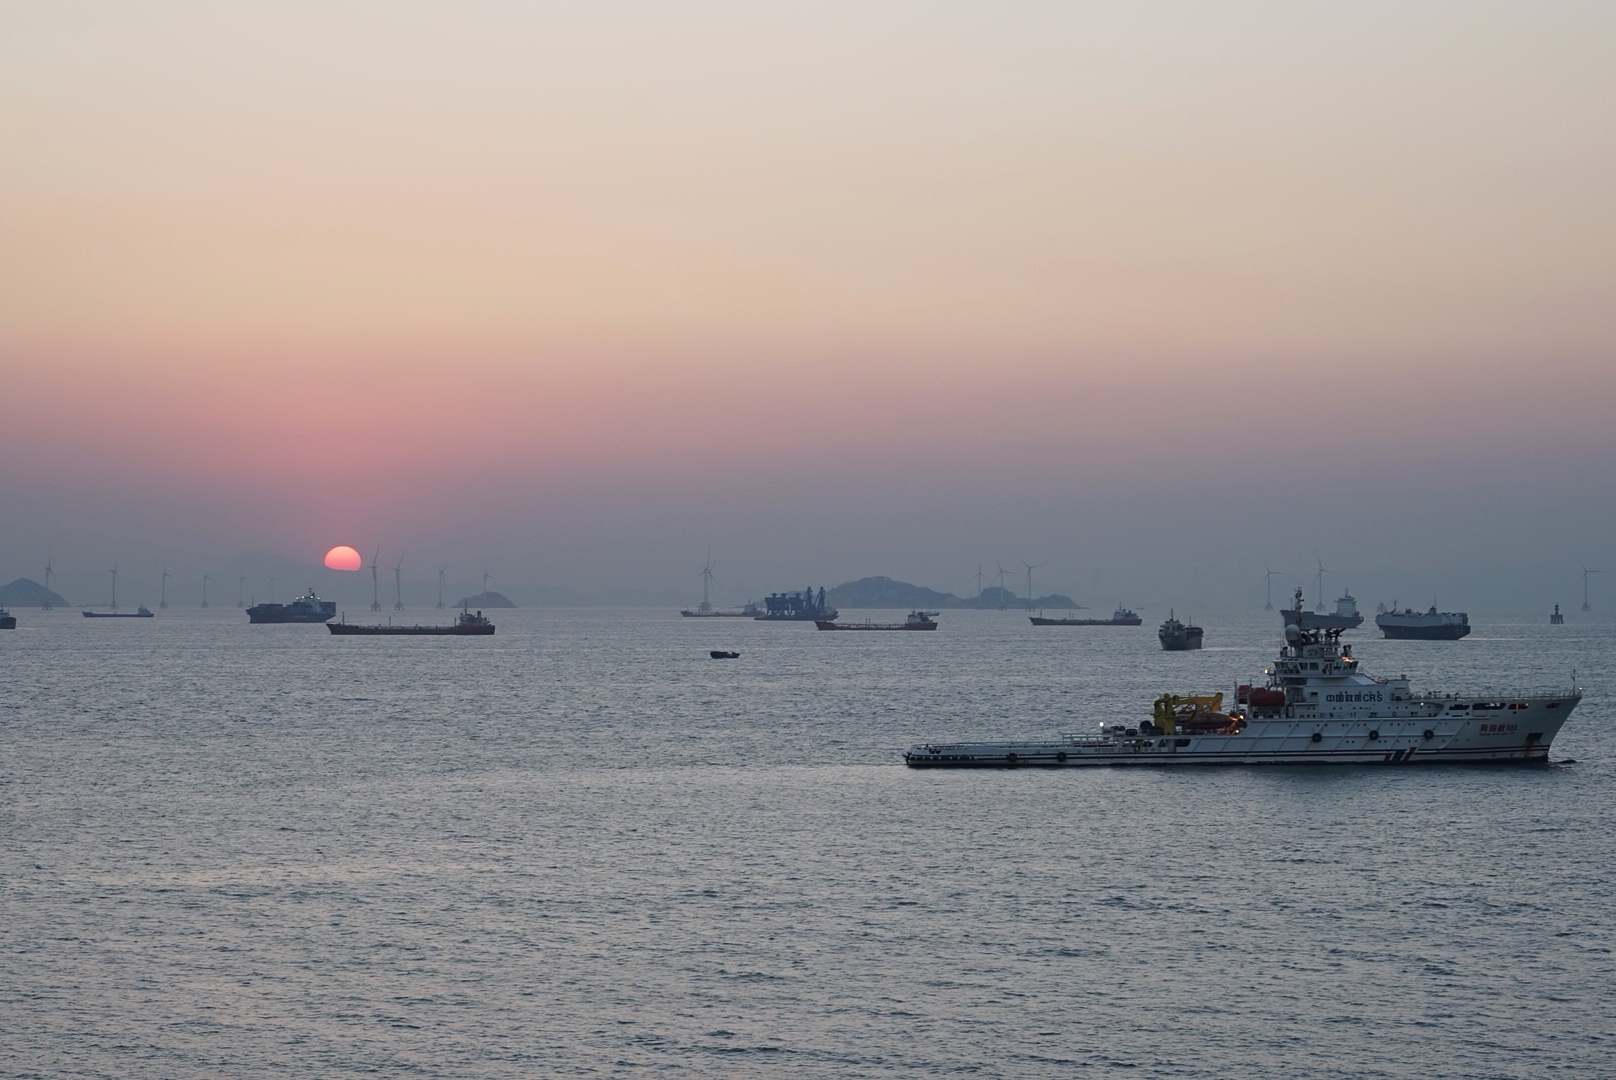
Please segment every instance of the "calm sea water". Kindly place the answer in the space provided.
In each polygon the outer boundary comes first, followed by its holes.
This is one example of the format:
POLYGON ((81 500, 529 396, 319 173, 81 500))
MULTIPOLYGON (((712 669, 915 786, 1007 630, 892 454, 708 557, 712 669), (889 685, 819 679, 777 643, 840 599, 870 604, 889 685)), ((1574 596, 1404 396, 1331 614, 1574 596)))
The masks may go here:
POLYGON ((214 609, 117 622, 26 610, 0 646, 0 1074, 20 1077, 769 1075, 1593 1077, 1616 1069, 1616 808, 1612 622, 1473 615, 1478 631, 1463 643, 1380 642, 1371 631, 1351 635, 1366 669, 1436 688, 1568 684, 1575 668, 1589 691, 1552 755, 1576 763, 1540 769, 1334 768, 913 772, 900 767, 904 747, 933 736, 1042 736, 1145 710, 1159 692, 1225 689, 1256 674, 1279 640, 1272 614, 1196 612, 1210 643, 1201 654, 1162 654, 1148 625, 1138 629, 1032 629, 1018 612, 946 612, 936 634, 836 635, 797 625, 682 620, 669 611, 500 612, 493 640, 335 639, 317 627, 249 627, 239 611, 214 609), (739 661, 708 660, 712 647, 739 648, 739 661))

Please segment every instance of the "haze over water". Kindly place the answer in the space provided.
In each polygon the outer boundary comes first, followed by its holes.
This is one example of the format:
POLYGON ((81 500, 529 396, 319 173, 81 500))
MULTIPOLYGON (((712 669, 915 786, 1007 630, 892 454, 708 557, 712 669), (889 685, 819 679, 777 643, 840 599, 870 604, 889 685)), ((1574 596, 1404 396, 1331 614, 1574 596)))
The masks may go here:
POLYGON ((123 623, 31 611, 0 643, 9 692, 0 709, 0 1071, 10 1076, 550 1075, 858 1075, 1459 1077, 1598 1076, 1610 1059, 1615 842, 1609 620, 1491 616, 1461 643, 1396 643, 1350 634, 1366 669, 1439 689, 1585 681, 1588 695, 1556 742, 1550 769, 1313 768, 916 772, 900 766, 904 746, 934 736, 1048 735, 1146 711, 1158 692, 1224 689, 1259 672, 1280 638, 1271 612, 1197 611, 1210 645, 1200 654, 1162 654, 1144 628, 1032 629, 1021 612, 946 612, 935 634, 835 635, 796 625, 681 620, 671 611, 503 611, 494 639, 336 639, 317 626, 249 626, 239 612, 183 610, 123 623), (739 661, 709 661, 712 647, 738 648, 739 661))

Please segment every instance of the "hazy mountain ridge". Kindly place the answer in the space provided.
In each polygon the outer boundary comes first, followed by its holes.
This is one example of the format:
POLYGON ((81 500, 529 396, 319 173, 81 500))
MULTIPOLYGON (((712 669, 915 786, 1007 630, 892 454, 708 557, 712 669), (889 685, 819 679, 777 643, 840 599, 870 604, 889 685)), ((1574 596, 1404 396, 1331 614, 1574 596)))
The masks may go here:
POLYGON ((47 602, 54 606, 66 607, 71 606, 67 600, 59 594, 30 579, 19 577, 8 584, 0 587, 0 606, 25 608, 34 607, 44 607, 47 602))
POLYGON ((1009 590, 994 586, 987 587, 975 598, 965 598, 883 576, 873 576, 842 584, 826 591, 827 602, 839 608, 986 609, 1031 607, 1057 609, 1079 609, 1083 607, 1069 597, 1057 593, 1035 598, 1031 603, 1009 590))

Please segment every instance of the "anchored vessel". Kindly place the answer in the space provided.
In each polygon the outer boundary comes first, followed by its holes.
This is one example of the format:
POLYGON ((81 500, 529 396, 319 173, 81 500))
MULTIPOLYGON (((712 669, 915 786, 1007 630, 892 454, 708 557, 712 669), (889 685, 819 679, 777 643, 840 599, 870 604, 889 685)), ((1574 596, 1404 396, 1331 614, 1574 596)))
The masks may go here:
POLYGON ((311 585, 307 594, 294 600, 289 604, 270 603, 256 604, 246 609, 250 623, 323 623, 336 616, 336 603, 332 601, 322 601, 315 594, 311 585))
POLYGON ((326 623, 328 630, 335 635, 362 635, 441 636, 494 635, 496 627, 480 610, 474 614, 465 610, 457 616, 455 623, 447 625, 348 624, 344 621, 326 623))
POLYGON ((1202 648, 1204 632, 1203 628, 1186 624, 1176 619, 1175 613, 1170 609, 1170 617, 1159 627, 1158 636, 1163 649, 1167 651, 1177 651, 1198 650, 1202 648))
POLYGON ((82 613, 85 618, 154 618, 154 613, 143 605, 140 605, 135 613, 121 612, 96 612, 85 609, 82 613))
POLYGON ((816 620, 816 625, 819 630, 890 631, 924 631, 937 630, 936 616, 940 613, 915 610, 908 615, 904 623, 875 624, 867 620, 861 624, 843 624, 828 620, 816 620))
POLYGON ((680 613, 682 617, 691 618, 751 618, 756 619, 764 614, 764 610, 754 603, 749 603, 743 608, 737 611, 716 609, 708 601, 704 600, 696 609, 683 609, 680 613))
POLYGON ((1222 712, 1223 695, 1164 695, 1156 701, 1152 718, 1136 722, 1102 722, 1094 735, 1067 735, 1050 742, 932 743, 911 746, 904 756, 909 767, 994 767, 1135 764, 1181 764, 1489 762, 1545 762, 1553 740, 1583 695, 1579 687, 1560 692, 1520 691, 1448 694, 1413 693, 1406 678, 1378 679, 1361 672, 1338 630, 1308 631, 1291 624, 1277 661, 1266 670, 1266 686, 1237 686, 1233 710, 1222 712))
POLYGON ((0 607, 0 629, 15 629, 17 624, 17 618, 2 607, 0 607))
POLYGON ((827 606, 825 589, 821 586, 816 597, 811 587, 800 593, 773 593, 765 598, 766 611, 754 617, 759 621, 830 621, 836 619, 839 613, 835 608, 827 606))
POLYGON ((1041 615, 1029 617, 1032 625, 1039 626, 1138 626, 1142 624, 1142 618, 1131 610, 1119 605, 1111 618, 1107 619, 1064 618, 1049 618, 1041 615))
POLYGON ((1381 609, 1377 614, 1376 623, 1387 639, 1452 640, 1458 640, 1468 635, 1471 631, 1467 613, 1438 612, 1434 604, 1426 613, 1419 613, 1407 608, 1401 611, 1381 609))
POLYGON ((1295 625, 1303 629, 1335 629, 1340 630, 1358 628, 1364 621, 1364 615, 1358 610, 1355 598, 1348 592, 1336 600, 1336 611, 1332 613, 1317 613, 1304 610, 1303 591, 1299 586, 1294 592, 1292 608, 1280 611, 1282 625, 1295 625))

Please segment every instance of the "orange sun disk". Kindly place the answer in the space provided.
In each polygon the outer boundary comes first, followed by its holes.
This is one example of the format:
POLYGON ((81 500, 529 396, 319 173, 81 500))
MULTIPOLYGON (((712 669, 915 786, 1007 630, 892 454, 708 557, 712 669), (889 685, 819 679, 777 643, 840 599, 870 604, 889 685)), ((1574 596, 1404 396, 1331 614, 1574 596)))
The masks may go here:
POLYGON ((326 554, 324 560, 324 565, 329 568, 337 570, 356 571, 362 568, 362 558, 355 548, 344 545, 339 545, 329 550, 326 554))

